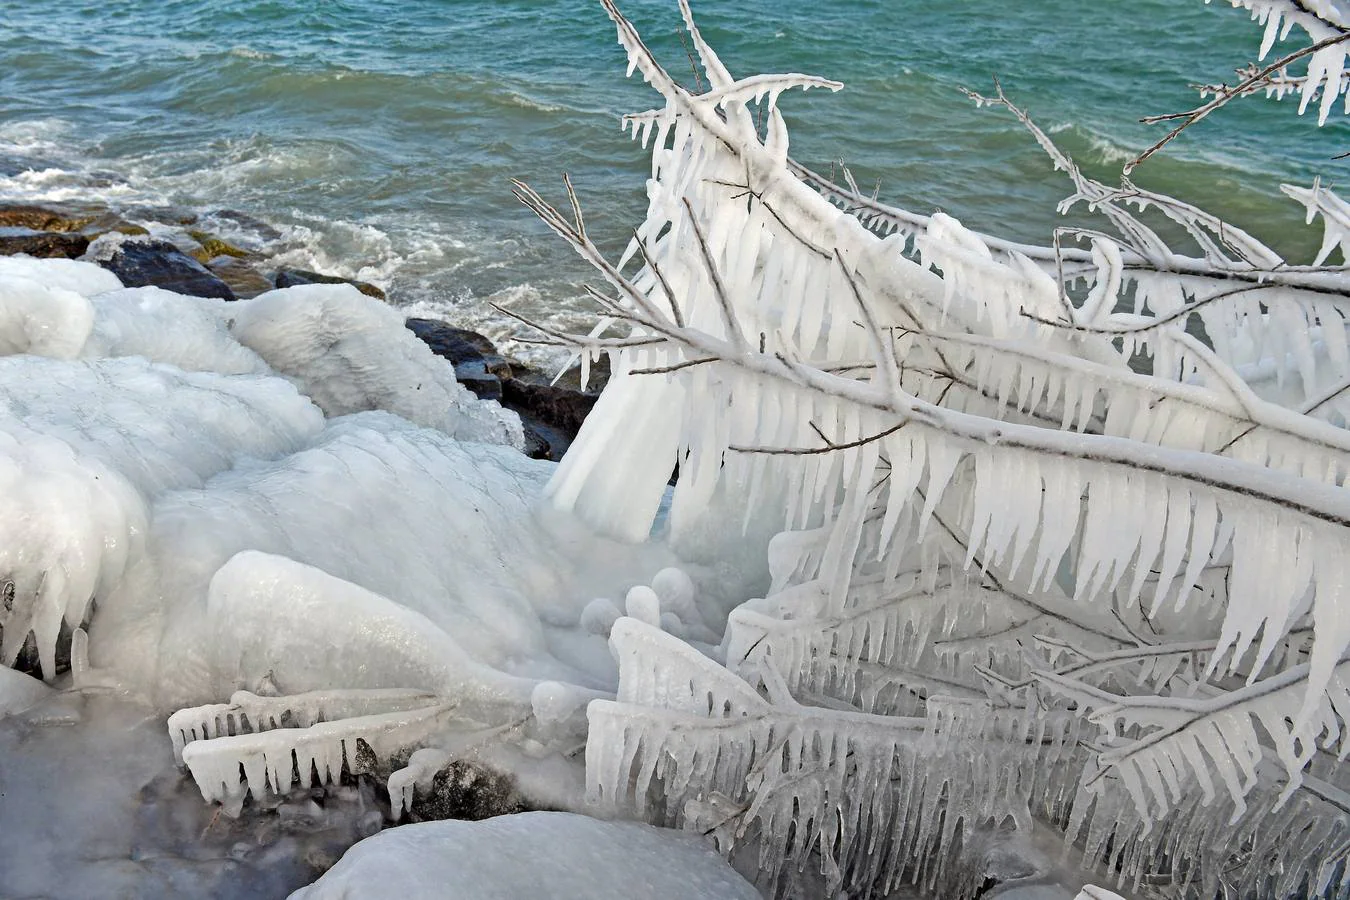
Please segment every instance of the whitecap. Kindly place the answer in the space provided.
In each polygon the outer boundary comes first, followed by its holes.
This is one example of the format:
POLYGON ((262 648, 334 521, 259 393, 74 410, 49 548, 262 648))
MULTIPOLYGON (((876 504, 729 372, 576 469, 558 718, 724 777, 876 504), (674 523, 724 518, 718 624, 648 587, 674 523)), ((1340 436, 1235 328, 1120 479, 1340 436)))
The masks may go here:
POLYGON ((266 60, 275 58, 275 54, 257 50, 244 46, 235 46, 228 49, 228 55, 239 58, 253 60, 266 60))

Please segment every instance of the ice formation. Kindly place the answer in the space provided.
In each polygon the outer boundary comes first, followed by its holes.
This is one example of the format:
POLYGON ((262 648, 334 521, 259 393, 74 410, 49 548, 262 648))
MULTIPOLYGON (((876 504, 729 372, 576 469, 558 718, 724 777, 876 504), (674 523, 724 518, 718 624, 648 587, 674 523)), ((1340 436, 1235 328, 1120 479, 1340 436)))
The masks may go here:
MULTIPOLYGON (((191 770, 204 795, 236 813, 246 796, 269 799, 373 765, 456 732, 513 736, 543 760, 557 743, 570 751, 584 738, 584 702, 615 686, 604 638, 581 629, 583 607, 596 594, 619 595, 676 561, 663 546, 628 546, 597 537, 535 503, 553 468, 519 454, 520 422, 495 404, 479 402, 454 382, 453 370, 406 331, 398 313, 342 285, 292 288, 231 304, 145 288, 126 289, 96 266, 55 261, 0 260, 0 465, 13 512, 4 522, 0 655, 10 664, 29 646, 46 680, 60 683, 66 640, 76 688, 125 690, 169 712, 177 759, 191 770), (532 727, 536 686, 566 681, 532 727)), ((16 675, 3 707, 15 711, 36 698, 32 686, 16 675)))
POLYGON ((9 715, 22 712, 52 694, 52 689, 36 679, 24 674, 5 667, 0 667, 0 720, 9 715))
MULTIPOLYGON (((614 4, 604 0, 631 63, 665 103, 626 122, 653 154, 648 215, 617 264, 591 241, 575 194, 570 218, 523 184, 518 196, 599 270, 613 294, 595 293, 613 328, 552 337, 610 357, 614 376, 561 467, 525 459, 516 417, 470 396, 392 310, 343 284, 288 288, 234 304, 131 288, 89 263, 0 258, 0 479, 12 509, 0 524, 0 659, 10 664, 31 648, 45 680, 58 683, 65 640, 77 698, 113 688, 168 712, 172 748, 205 796, 230 811, 363 771, 387 775, 395 813, 406 810, 447 762, 489 750, 567 794, 584 744, 586 788, 598 809, 705 832, 728 854, 748 848, 765 891, 881 896, 908 883, 948 896, 971 896, 1008 872, 1009 836, 1052 826, 1126 889, 1153 881, 1190 894, 1316 895, 1347 891, 1350 559, 1342 551, 1350 521, 1350 355, 1341 271, 1289 265, 1255 238, 1173 198, 1089 179, 1004 95, 977 99, 1017 117, 1073 182, 1073 196, 1116 228, 1068 250, 1016 245, 973 232, 947 215, 915 216, 833 183, 791 161, 778 99, 786 91, 841 85, 801 74, 735 79, 680 6, 710 89, 693 94, 664 71, 614 4), (1151 209, 1183 227, 1201 255, 1177 253, 1142 217, 1151 209)), ((487 824, 406 828, 359 847, 303 898, 371 891, 442 892, 449 872, 470 895, 526 890, 596 896, 595 866, 627 896, 639 881, 679 896, 753 894, 695 843, 640 827, 533 814, 487 824), (556 862, 544 881, 517 856, 556 862)), ((1239 0, 1267 24, 1267 46, 1291 22, 1318 40, 1337 6, 1239 0)), ((1319 187, 1287 191, 1326 227, 1319 263, 1346 241, 1345 203, 1319 187)), ((1314 53, 1304 105, 1320 91, 1323 118, 1339 94, 1345 54, 1336 43, 1314 53)), ((0 681, 0 716, 36 703, 48 721, 76 721, 34 684, 0 681)))
POLYGON ((271 374, 271 370, 261 357, 233 337, 229 329, 231 305, 222 300, 188 297, 158 288, 149 286, 105 292, 92 297, 94 316, 92 332, 84 345, 82 355, 88 358, 139 356, 188 371, 208 371, 223 374, 271 374))
POLYGON ((760 895, 698 837, 634 823, 608 822, 566 813, 537 812, 473 822, 448 821, 410 825, 387 831, 354 847, 337 865, 313 885, 291 894, 293 900, 334 900, 381 895, 417 900, 456 898, 483 900, 547 897, 557 900, 607 900, 639 896, 662 900, 754 900, 760 895))
MULTIPOLYGON (((720 650, 708 657, 682 641, 657 592, 636 586, 621 606, 595 601, 586 625, 609 635, 620 664, 618 700, 592 703, 587 771, 596 801, 758 846, 763 884, 791 893, 807 868, 821 873, 826 889, 880 896, 905 879, 950 896, 974 893, 975 849, 986 826, 1051 822, 1128 885, 1161 878, 1202 897, 1226 886, 1275 896, 1345 890, 1347 663, 1345 528, 1350 524, 1345 287, 1341 271, 1289 265, 1254 237, 1172 197, 1090 179, 1004 94, 975 100, 1011 112, 1071 178, 1076 202, 1104 216, 1119 235, 1090 232, 1090 249, 1019 246, 974 233, 947 215, 916 216, 827 181, 792 161, 777 101, 784 91, 839 85, 799 74, 736 79, 697 32, 687 2, 680 5, 709 90, 694 94, 668 75, 612 1, 604 0, 630 64, 662 96, 664 107, 625 120, 652 155, 648 213, 619 262, 608 261, 588 234, 576 194, 569 215, 523 184, 517 195, 600 272, 610 291, 593 293, 613 327, 586 335, 540 330, 584 353, 610 353, 614 378, 548 488, 553 504, 619 537, 645 533, 667 473, 679 463, 668 523, 676 543, 730 494, 748 531, 780 530, 769 546, 770 589, 731 612, 720 650), (1201 255, 1178 253, 1146 220, 1154 211, 1185 229, 1201 255), (613 480, 601 456, 618 441, 632 462, 613 480)), ((1326 37, 1325 16, 1275 0, 1252 1, 1275 35, 1284 21, 1326 37)), ((1323 190, 1292 194, 1327 221, 1327 248, 1341 240, 1342 203, 1323 190)), ((1344 55, 1338 43, 1313 55, 1309 80, 1337 96, 1344 55)))
POLYGON ((18 278, 34 281, 50 289, 70 291, 85 297, 90 297, 123 288, 121 281, 111 272, 91 262, 63 259, 37 259, 23 255, 17 256, 0 256, 0 278, 18 278))
POLYGON ((58 358, 74 357, 83 346, 92 325, 93 313, 88 300, 74 291, 60 287, 51 287, 30 279, 0 274, 0 296, 4 297, 0 309, 0 354, 28 353, 58 358))

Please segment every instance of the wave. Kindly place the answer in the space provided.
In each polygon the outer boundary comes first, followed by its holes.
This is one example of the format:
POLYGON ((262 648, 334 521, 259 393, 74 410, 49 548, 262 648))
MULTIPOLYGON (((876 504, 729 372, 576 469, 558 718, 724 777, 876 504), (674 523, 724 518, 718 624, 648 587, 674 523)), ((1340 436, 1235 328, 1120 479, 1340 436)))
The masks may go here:
POLYGON ((515 91, 508 90, 503 93, 507 102, 517 107, 546 113, 555 113, 564 111, 564 107, 556 106, 534 100, 522 94, 515 91))
POLYGON ((277 54, 257 50, 244 46, 231 47, 226 53, 230 56, 250 60, 255 60, 259 61, 277 59, 277 54))

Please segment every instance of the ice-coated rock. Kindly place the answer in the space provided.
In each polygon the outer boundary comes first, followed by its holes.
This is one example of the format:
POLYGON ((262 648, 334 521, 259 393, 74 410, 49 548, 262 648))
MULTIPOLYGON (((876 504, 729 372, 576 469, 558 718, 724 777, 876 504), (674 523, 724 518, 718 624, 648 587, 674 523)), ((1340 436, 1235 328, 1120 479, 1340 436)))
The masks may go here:
POLYGON ((226 374, 270 374, 270 369, 256 353, 240 344, 230 333, 227 324, 229 307, 224 300, 187 296, 151 286, 111 291, 100 295, 93 301, 94 315, 93 329, 82 355, 88 358, 140 356, 156 362, 167 363, 188 371, 210 371, 226 374))
POLYGON ((388 830, 357 844, 319 881, 290 895, 292 900, 346 900, 382 896, 411 900, 525 900, 544 897, 557 900, 758 900, 759 894, 700 837, 635 823, 602 821, 567 813, 533 812, 494 818, 480 822, 445 821, 410 825, 388 830))
POLYGON ((0 355, 29 354, 67 359, 78 355, 86 340, 93 322, 93 314, 89 301, 78 293, 65 287, 49 286, 22 275, 5 274, 4 268, 0 266, 0 355))
POLYGON ((492 402, 480 401, 455 381, 453 370, 405 328, 399 312, 347 285, 310 284, 268 292, 238 304, 231 330, 237 339, 263 357, 273 369, 287 377, 331 417, 364 410, 384 409, 419 424, 468 440, 523 447, 523 437, 518 417, 492 402))

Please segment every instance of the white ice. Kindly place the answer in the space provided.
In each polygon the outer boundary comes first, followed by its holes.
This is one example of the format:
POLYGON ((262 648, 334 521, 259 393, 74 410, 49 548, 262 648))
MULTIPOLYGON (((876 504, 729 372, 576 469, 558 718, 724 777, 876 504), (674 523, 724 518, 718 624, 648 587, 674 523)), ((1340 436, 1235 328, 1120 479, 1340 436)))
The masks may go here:
POLYGON ((53 690, 42 682, 27 675, 5 667, 0 667, 0 719, 12 714, 20 713, 52 694, 53 690))
POLYGON ((218 299, 190 297, 148 286, 111 291, 93 298, 94 319, 93 328, 82 354, 87 358, 141 356, 153 361, 170 364, 187 371, 210 371, 226 374, 270 374, 270 369, 258 354, 238 342, 229 332, 230 315, 236 305, 218 299))
POLYGON ((521 900, 546 897, 555 900, 757 900, 760 895, 699 836, 634 823, 602 821, 568 813, 536 812, 495 818, 480 822, 450 821, 416 824, 385 831, 356 845, 319 881, 290 895, 293 900, 349 900, 379 896, 413 900, 521 900))

